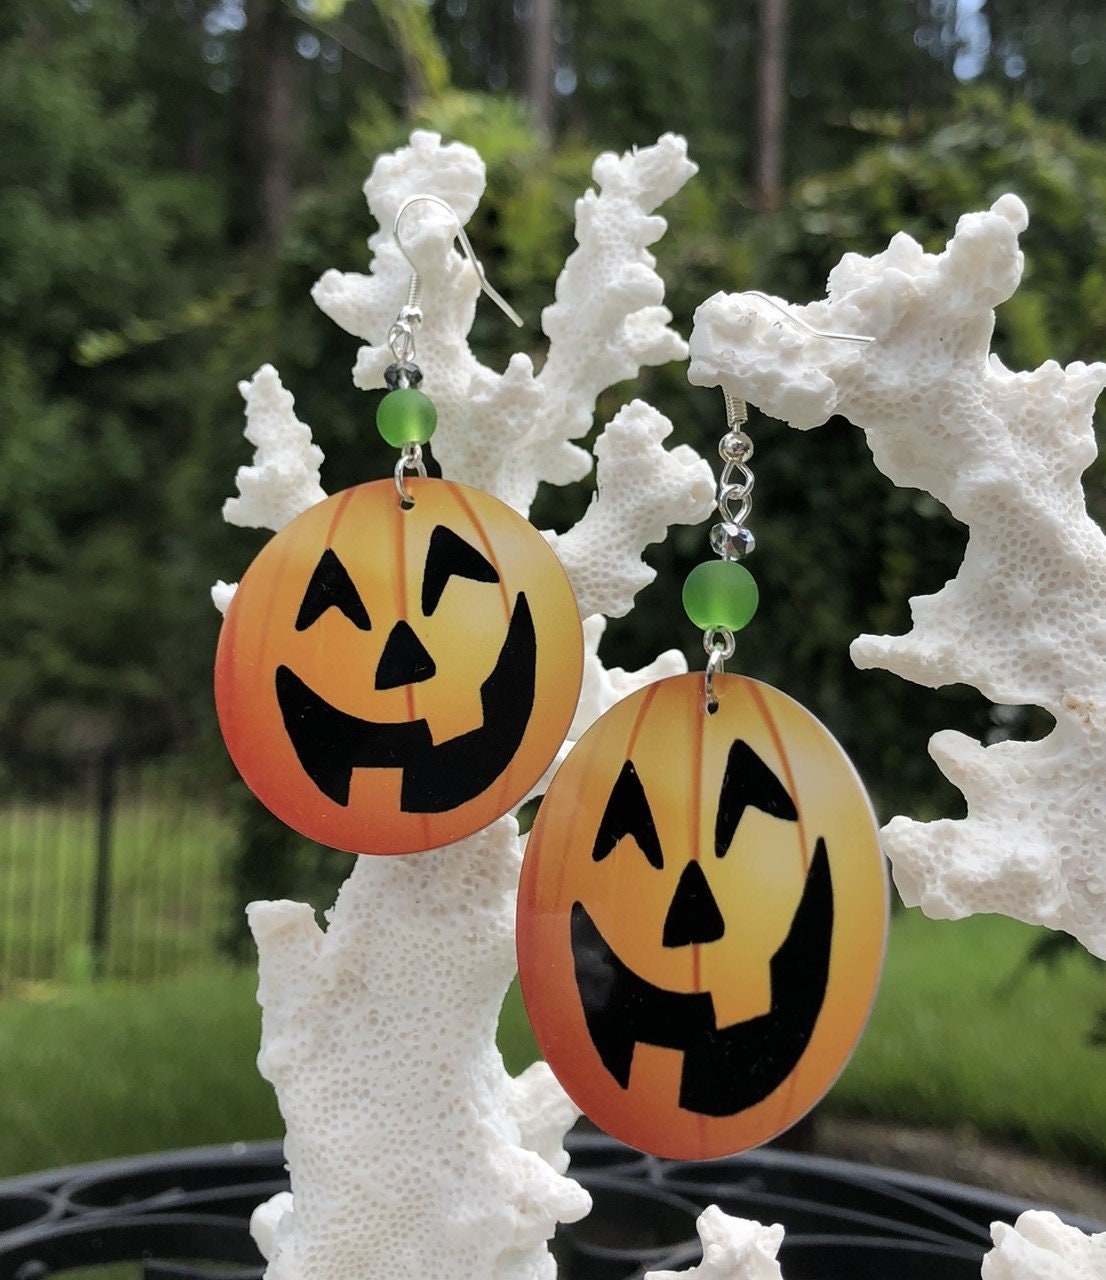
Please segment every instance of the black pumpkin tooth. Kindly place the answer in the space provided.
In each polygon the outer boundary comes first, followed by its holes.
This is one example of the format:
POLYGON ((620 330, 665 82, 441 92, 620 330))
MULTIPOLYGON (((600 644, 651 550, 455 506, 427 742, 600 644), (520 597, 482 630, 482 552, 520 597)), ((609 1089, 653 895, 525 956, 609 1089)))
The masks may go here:
POLYGON ((611 948, 580 901, 571 908, 570 935, 576 983, 587 1028, 604 1067, 622 1088, 628 1088, 635 1045, 640 1042, 683 1052, 679 1106, 690 1112, 719 1117, 733 1116, 761 1102, 790 1076, 805 1052, 822 1008, 828 983, 834 919, 834 897, 827 847, 819 838, 788 934, 769 962, 772 1003, 768 1013, 719 1029, 712 998, 707 992, 680 993, 659 988, 634 972, 611 948))
POLYGON ((519 593, 495 668, 480 687, 483 721, 477 729, 435 745, 426 719, 404 722, 373 722, 342 712, 317 694, 285 664, 278 667, 275 676, 277 700, 290 743, 306 775, 325 796, 340 806, 347 806, 354 768, 391 768, 403 770, 400 808, 407 813, 440 813, 456 808, 492 786, 515 756, 533 712, 536 676, 536 633, 526 594, 519 593))
POLYGON ((319 696, 287 666, 281 664, 276 671, 276 692, 288 736, 305 773, 324 795, 340 806, 347 806, 354 767, 400 767, 405 757, 414 750, 431 748, 429 729, 424 720, 409 723, 379 724, 363 720, 338 710, 319 696))

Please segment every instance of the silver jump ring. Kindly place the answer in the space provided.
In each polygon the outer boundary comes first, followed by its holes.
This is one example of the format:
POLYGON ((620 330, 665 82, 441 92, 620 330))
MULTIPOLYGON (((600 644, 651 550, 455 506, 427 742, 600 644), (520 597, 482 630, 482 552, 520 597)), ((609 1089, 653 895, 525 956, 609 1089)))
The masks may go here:
POLYGON ((736 642, 732 631, 726 628, 715 628, 704 631, 703 646, 710 659, 720 654, 722 661, 728 660, 734 655, 736 648, 736 642))
POLYGON ((394 467, 394 482, 402 505, 406 508, 414 507, 414 498, 406 488, 406 473, 411 472, 424 479, 428 474, 422 456, 422 450, 419 444, 409 443, 402 446, 401 454, 394 467))
POLYGON ((718 708, 719 700, 714 690, 714 680, 717 675, 724 674, 726 660, 734 655, 736 643, 732 632, 725 628, 718 628, 705 631, 703 640, 704 648, 708 655, 708 659, 704 677, 704 708, 707 714, 714 714, 718 708))

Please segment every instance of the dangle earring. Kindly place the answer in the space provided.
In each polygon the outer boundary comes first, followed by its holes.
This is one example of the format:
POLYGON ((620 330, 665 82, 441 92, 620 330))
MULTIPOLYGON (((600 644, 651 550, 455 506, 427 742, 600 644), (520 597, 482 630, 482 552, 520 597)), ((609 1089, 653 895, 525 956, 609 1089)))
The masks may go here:
MULTIPOLYGON (((436 426, 436 407, 418 387, 423 374, 415 362, 415 333, 422 320, 420 279, 412 264, 411 288, 387 339, 395 361, 384 373, 389 390, 377 409, 378 431, 401 452, 392 478, 357 485, 313 506, 275 534, 246 571, 225 616, 216 655, 215 692, 219 723, 231 757, 250 789, 280 820, 313 840, 355 853, 402 854, 444 846, 483 828, 518 803, 545 771, 567 733, 578 699, 584 657, 581 624, 573 591, 555 553, 530 523, 501 501, 473 488, 427 475, 421 452, 436 426)), ((400 250, 399 223, 411 205, 425 200, 447 209, 482 289, 519 325, 522 321, 489 285, 453 209, 435 196, 414 196, 397 211, 393 232, 400 250)))
POLYGON ((736 650, 734 635, 757 611, 757 584, 739 561, 751 551, 752 441, 744 430, 745 404, 726 395, 727 424, 719 449, 723 464, 710 543, 718 558, 693 568, 683 589, 684 609, 704 634, 706 673, 669 677, 633 693, 601 716, 574 746, 547 790, 528 841, 518 897, 517 941, 521 989, 540 1049, 564 1088, 591 1120, 621 1141, 659 1156, 712 1159, 758 1145, 792 1125, 823 1095, 843 1068, 867 1020, 881 969, 887 919, 887 881, 871 805, 850 760, 824 726, 784 692, 724 669, 736 650))

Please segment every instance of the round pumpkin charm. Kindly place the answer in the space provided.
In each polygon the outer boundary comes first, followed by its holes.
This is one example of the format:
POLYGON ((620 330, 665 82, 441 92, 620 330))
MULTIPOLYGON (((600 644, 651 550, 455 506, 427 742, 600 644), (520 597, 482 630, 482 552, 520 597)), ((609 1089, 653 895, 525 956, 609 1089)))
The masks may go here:
POLYGON ((816 1102, 840 1072, 866 1022, 881 967, 887 918, 886 876, 870 804, 850 762, 825 728, 798 703, 769 686, 735 675, 716 676, 717 712, 706 714, 702 674, 662 680, 626 698, 596 721, 560 767, 539 809, 524 859, 518 902, 518 957, 522 992, 540 1048, 565 1090, 595 1123, 627 1144, 670 1158, 711 1159, 755 1146, 788 1128, 816 1102))
POLYGON ((414 505, 404 507, 390 478, 354 487, 313 506, 274 536, 246 571, 227 612, 216 653, 215 692, 220 727, 235 765, 258 798, 289 826, 322 843, 357 853, 406 853, 437 847, 470 835, 512 808, 543 774, 564 738, 576 707, 582 672, 582 634, 576 600, 558 559, 538 532, 511 508, 482 492, 443 480, 410 478, 405 481, 414 505))

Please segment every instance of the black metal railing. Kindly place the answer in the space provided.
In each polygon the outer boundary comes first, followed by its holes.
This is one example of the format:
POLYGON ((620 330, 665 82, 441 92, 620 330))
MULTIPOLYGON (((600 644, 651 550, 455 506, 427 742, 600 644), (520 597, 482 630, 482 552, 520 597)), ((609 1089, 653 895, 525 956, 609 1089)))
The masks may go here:
MULTIPOLYGON (((784 1224, 787 1233, 779 1258, 788 1280, 978 1280, 993 1220, 1013 1221, 1031 1203, 940 1180, 769 1148, 706 1164, 662 1161, 631 1150, 600 1134, 571 1134, 572 1173, 592 1193, 595 1208, 583 1222, 559 1229, 554 1244, 562 1280, 626 1280, 648 1270, 685 1268, 701 1258, 694 1221, 705 1206, 714 1203, 730 1214, 784 1224)), ((130 1261, 144 1280, 256 1280, 264 1269, 247 1230, 250 1212, 288 1184, 279 1143, 238 1144, 109 1161, 0 1181, 0 1280, 39 1280, 75 1268, 130 1261)), ((1060 1217, 1086 1231, 1102 1230, 1099 1224, 1067 1214, 1060 1217)))
POLYGON ((197 770, 183 757, 127 759, 111 749, 80 756, 40 759, 0 790, 0 997, 26 983, 59 982, 79 985, 101 978, 136 981, 167 977, 220 964, 219 946, 231 920, 227 871, 238 844, 233 818, 196 783, 197 770))

